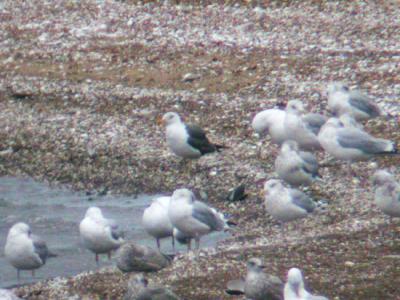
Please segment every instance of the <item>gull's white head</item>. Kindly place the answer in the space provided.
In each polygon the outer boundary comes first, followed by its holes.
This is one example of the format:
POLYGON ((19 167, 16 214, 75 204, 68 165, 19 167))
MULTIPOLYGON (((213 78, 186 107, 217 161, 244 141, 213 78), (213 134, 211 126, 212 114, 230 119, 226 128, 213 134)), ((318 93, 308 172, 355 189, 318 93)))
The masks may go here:
POLYGON ((339 119, 335 117, 333 117, 329 119, 328 120, 324 125, 324 127, 327 126, 335 128, 340 128, 344 127, 344 126, 343 122, 339 119))
POLYGON ((20 222, 15 224, 10 228, 8 235, 8 236, 12 236, 23 235, 30 236, 31 234, 30 226, 25 223, 20 222))
POLYGON ((287 277, 287 282, 298 296, 300 293, 300 288, 304 287, 303 286, 303 277, 300 269, 296 268, 291 268, 288 272, 287 277))
POLYGON ((164 114, 161 120, 163 124, 165 124, 167 126, 173 124, 180 123, 181 121, 181 120, 178 114, 174 112, 168 112, 164 114))
POLYGON ((304 113, 304 107, 303 103, 299 100, 291 100, 287 103, 286 110, 288 112, 290 112, 295 114, 300 115, 303 113, 304 113))
POLYGON ((264 185, 264 192, 266 195, 277 189, 279 189, 283 188, 283 186, 282 182, 278 179, 271 179, 267 181, 266 181, 264 185))
POLYGON ((387 183, 391 183, 395 182, 395 179, 393 175, 387 171, 385 170, 378 170, 373 174, 372 179, 372 181, 373 185, 377 186, 386 184, 387 183))
POLYGON ((351 115, 347 113, 344 113, 339 116, 339 119, 341 123, 342 123, 344 127, 348 127, 349 128, 353 127, 357 128, 361 126, 360 125, 351 115))
POLYGON ((252 258, 247 261, 247 268, 248 272, 262 272, 265 267, 261 259, 257 258, 252 258))
POLYGON ((179 200, 180 201, 184 201, 188 203, 193 203, 195 200, 194 194, 188 189, 182 188, 184 189, 179 189, 175 190, 173 194, 172 193, 171 201, 175 201, 179 200))
POLYGON ((90 217, 88 218, 96 219, 103 218, 103 215, 101 209, 97 207, 93 206, 94 207, 89 207, 86 212, 85 217, 90 217))
POLYGON ((271 125, 273 121, 274 116, 274 111, 272 110, 267 110, 260 112, 255 115, 252 121, 252 127, 257 134, 263 135, 268 133, 269 128, 271 125))
POLYGON ((329 84, 328 84, 327 88, 327 92, 328 96, 333 94, 337 92, 347 92, 349 91, 349 87, 343 83, 339 82, 333 82, 329 84))
POLYGON ((282 152, 286 153, 292 151, 298 151, 298 145, 296 141, 292 140, 288 140, 284 142, 281 147, 282 152))

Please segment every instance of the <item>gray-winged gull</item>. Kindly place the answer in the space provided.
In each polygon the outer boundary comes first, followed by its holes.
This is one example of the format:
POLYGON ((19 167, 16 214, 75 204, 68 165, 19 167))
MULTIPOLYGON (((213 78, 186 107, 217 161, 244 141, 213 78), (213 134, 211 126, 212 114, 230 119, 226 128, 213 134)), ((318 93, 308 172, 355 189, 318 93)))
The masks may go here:
POLYGON ((288 140, 282 144, 280 152, 275 161, 275 169, 281 179, 294 186, 306 185, 310 185, 315 179, 319 177, 318 170, 319 166, 315 155, 310 152, 299 151, 298 146, 296 142, 292 140, 288 140))
POLYGON ((39 237, 32 234, 29 225, 21 222, 13 225, 8 232, 5 248, 5 256, 11 265, 17 269, 18 280, 20 277, 20 270, 32 270, 32 276, 34 276, 34 270, 39 268, 46 263, 47 258, 57 256, 49 251, 45 241, 39 237))
POLYGON ((117 266, 121 271, 126 272, 130 272, 134 271, 139 272, 153 272, 158 271, 166 267, 171 264, 174 255, 167 255, 163 254, 159 251, 147 246, 137 244, 131 241, 123 244, 118 250, 116 255, 117 257, 117 266))
POLYGON ((79 227, 80 235, 83 244, 86 248, 95 253, 95 259, 97 264, 99 260, 99 254, 108 254, 108 258, 111 259, 111 252, 119 248, 124 241, 122 232, 114 220, 105 218, 102 213, 100 208, 96 207, 91 207, 87 209, 84 219, 81 222, 79 227))
POLYGON ((314 211, 316 207, 316 205, 312 199, 302 192, 296 189, 285 188, 281 180, 275 179, 270 179, 264 183, 264 193, 265 199, 264 204, 267 211, 274 218, 282 222, 286 222, 305 217, 310 213, 314 211))
POLYGON ((318 138, 324 150, 337 159, 350 162, 364 160, 370 158, 371 156, 385 154, 392 154, 397 152, 394 143, 388 140, 374 137, 359 128, 353 127, 344 127, 344 124, 338 118, 330 118, 327 122, 321 129, 318 138))
POLYGON ((208 139, 204 130, 195 125, 188 125, 182 122, 178 114, 174 112, 168 112, 162 116, 162 121, 166 126, 166 140, 169 147, 175 155, 189 159, 195 159, 205 154, 214 152, 227 147, 220 145, 212 144, 208 139))
POLYGON ((400 217, 400 184, 396 180, 392 174, 384 170, 378 170, 373 174, 372 179, 375 189, 375 196, 374 194, 375 203, 379 208, 383 212, 391 217, 400 217))
POLYGON ((213 231, 221 231, 225 229, 227 225, 222 215, 202 202, 196 200, 194 195, 189 189, 177 189, 172 195, 169 208, 169 216, 172 224, 175 227, 185 235, 194 238, 196 243, 196 249, 199 249, 201 236, 209 233, 213 231))
POLYGON ((127 286, 127 290, 124 296, 123 300, 179 300, 180 298, 174 293, 170 290, 160 286, 155 285, 149 286, 148 280, 141 273, 132 277, 128 282, 127 286))
POLYGON ((169 219, 168 210, 171 197, 167 196, 162 196, 164 197, 159 197, 153 200, 150 206, 145 209, 142 218, 142 223, 146 232, 152 236, 156 239, 158 249, 160 250, 160 239, 171 237, 173 250, 175 251, 175 246, 173 232, 173 227, 169 219))
POLYGON ((311 294, 304 288, 304 284, 303 277, 301 271, 297 268, 291 268, 288 272, 287 281, 284 287, 284 299, 287 300, 328 300, 328 298, 321 296, 316 296, 311 294))
POLYGON ((327 89, 328 99, 328 107, 332 112, 338 116, 342 114, 347 113, 354 117, 357 121, 373 118, 379 116, 381 113, 379 106, 373 101, 366 96, 361 93, 357 90, 350 91, 348 87, 342 83, 335 82, 328 85, 327 89))
POLYGON ((287 103, 286 110, 286 114, 284 123, 286 132, 287 139, 295 140, 298 144, 301 149, 310 150, 317 150, 321 149, 317 136, 318 132, 316 130, 314 126, 310 126, 307 122, 303 120, 304 107, 302 102, 298 100, 292 100, 287 103))
POLYGON ((263 271, 264 267, 261 260, 257 258, 251 258, 247 263, 247 274, 245 280, 244 291, 247 298, 254 300, 263 300, 267 299, 274 300, 283 300, 283 283, 278 277, 268 274, 263 271))
MULTIPOLYGON (((271 135, 271 141, 276 144, 281 145, 284 141, 288 140, 288 136, 286 132, 285 122, 286 114, 285 110, 277 109, 267 109, 256 114, 252 121, 252 126, 255 132, 259 134, 262 137, 267 134, 271 135)), ((326 122, 327 118, 325 116, 315 113, 308 113, 301 117, 302 121, 305 123, 306 127, 316 134, 317 134, 322 125, 326 122)))

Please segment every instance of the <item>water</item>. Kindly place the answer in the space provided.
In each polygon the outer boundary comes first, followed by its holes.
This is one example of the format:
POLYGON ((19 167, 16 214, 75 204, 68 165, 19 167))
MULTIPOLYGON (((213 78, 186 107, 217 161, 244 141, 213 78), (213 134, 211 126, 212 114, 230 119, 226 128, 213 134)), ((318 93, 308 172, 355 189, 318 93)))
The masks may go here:
MULTIPOLYGON (((141 218, 144 208, 148 206, 154 195, 141 195, 136 198, 125 196, 89 196, 82 192, 76 192, 63 188, 55 188, 28 178, 0 177, 0 287, 7 287, 17 284, 24 284, 58 276, 71 276, 87 270, 95 270, 97 267, 92 253, 82 247, 79 237, 79 223, 84 216, 87 208, 94 205, 100 207, 106 217, 115 219, 126 232, 126 239, 133 240, 139 243, 155 247, 155 240, 146 234, 141 225, 141 218), (21 279, 18 283, 16 270, 6 261, 3 250, 9 228, 14 224, 21 221, 29 224, 33 233, 38 235, 46 240, 49 249, 58 254, 57 258, 48 260, 44 266, 37 270, 33 279, 30 271, 21 271, 21 279)), ((225 238, 226 233, 214 233, 202 239, 202 247, 214 246, 216 242, 225 238)), ((172 252, 170 239, 162 240, 162 249, 166 252, 172 252)), ((100 266, 113 265, 113 261, 109 262, 105 256, 101 256, 100 266)), ((178 250, 184 250, 187 246, 177 246, 178 250)))

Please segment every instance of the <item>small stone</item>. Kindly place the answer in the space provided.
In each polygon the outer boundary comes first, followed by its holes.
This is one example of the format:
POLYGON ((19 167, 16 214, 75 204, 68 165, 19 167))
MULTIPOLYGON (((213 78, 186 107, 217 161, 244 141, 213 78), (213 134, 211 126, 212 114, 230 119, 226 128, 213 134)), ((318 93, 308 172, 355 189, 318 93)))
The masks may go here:
POLYGON ((350 267, 351 268, 355 266, 355 263, 350 261, 346 261, 345 264, 346 267, 350 267))
POLYGON ((193 82, 195 80, 200 78, 200 75, 198 74, 188 73, 184 75, 182 79, 182 82, 193 82))

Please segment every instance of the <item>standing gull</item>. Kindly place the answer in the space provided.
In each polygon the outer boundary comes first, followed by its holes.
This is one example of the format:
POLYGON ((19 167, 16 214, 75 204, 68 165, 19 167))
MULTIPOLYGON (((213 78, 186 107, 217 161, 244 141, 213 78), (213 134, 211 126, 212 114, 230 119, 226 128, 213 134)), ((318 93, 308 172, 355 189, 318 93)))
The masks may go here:
POLYGON ((167 196, 162 196, 164 197, 159 197, 153 200, 150 206, 145 209, 143 214, 142 221, 145 231, 156 239, 158 249, 160 250, 160 239, 168 237, 172 237, 172 246, 175 251, 175 246, 173 232, 173 227, 170 221, 168 214, 168 210, 171 197, 167 196))
POLYGON ((169 216, 172 224, 186 236, 194 238, 196 243, 196 249, 199 249, 201 236, 209 233, 213 231, 221 231, 225 229, 227 225, 221 214, 212 209, 202 202, 196 200, 194 195, 189 189, 177 189, 172 195, 169 208, 169 216))
POLYGON ((18 281, 20 278, 20 270, 32 270, 32 276, 34 276, 34 270, 45 264, 47 258, 57 256, 50 252, 47 247, 46 242, 39 237, 32 234, 29 225, 22 223, 17 223, 10 228, 7 238, 5 248, 5 256, 12 266, 14 266, 17 270, 18 281))
POLYGON ((262 300, 266 299, 275 300, 283 300, 283 282, 277 277, 266 273, 262 270, 265 268, 260 259, 256 258, 251 258, 247 263, 247 273, 244 286, 244 291, 247 298, 254 300, 262 300))
POLYGON ((393 175, 388 172, 384 170, 377 170, 372 177, 372 179, 375 189, 375 196, 374 194, 375 203, 379 208, 384 213, 392 217, 400 217, 400 184, 396 180, 393 175))
POLYGON ((371 156, 385 154, 393 154, 397 152, 394 143, 388 140, 373 137, 361 129, 354 127, 344 127, 344 124, 338 118, 330 118, 320 131, 318 138, 324 150, 337 159, 349 162, 364 160, 370 158, 371 156))
POLYGON ((107 253, 110 260, 111 258, 111 252, 119 248, 122 243, 124 242, 121 231, 114 220, 105 218, 99 207, 90 207, 86 212, 84 219, 81 222, 79 228, 82 241, 84 246, 91 251, 95 253, 95 259, 97 264, 99 261, 99 254, 107 253))
POLYGON ((303 277, 301 271, 296 268, 291 268, 288 272, 287 278, 287 282, 284 287, 284 299, 287 300, 328 300, 328 298, 321 296, 316 296, 309 293, 304 287, 303 277))
POLYGON ((317 137, 318 131, 315 127, 303 120, 304 107, 302 102, 298 100, 292 100, 287 103, 285 121, 284 121, 287 138, 296 141, 301 149, 308 150, 317 150, 321 149, 319 142, 317 137))
POLYGON ((195 159, 205 154, 215 152, 226 147, 221 145, 212 144, 208 139, 205 132, 199 127, 195 125, 188 125, 182 122, 178 114, 174 112, 167 112, 162 118, 162 123, 166 124, 166 140, 169 147, 174 154, 181 157, 189 159, 195 159))
POLYGON ((305 217, 310 213, 314 211, 317 205, 305 194, 299 190, 286 188, 280 180, 274 179, 270 179, 264 185, 264 189, 265 199, 264 203, 267 211, 273 217, 279 221, 283 222, 287 222, 305 217))
POLYGON ((310 152, 299 151, 298 146, 296 142, 292 140, 288 140, 282 144, 281 150, 278 156, 275 161, 275 169, 281 179, 294 186, 309 185, 319 176, 318 171, 318 162, 314 154, 310 152))
POLYGON ((348 113, 358 121, 373 118, 378 116, 382 113, 380 109, 376 103, 361 93, 357 90, 350 91, 348 87, 342 83, 335 82, 328 85, 327 89, 328 99, 328 107, 334 114, 339 116, 345 113, 348 113))

